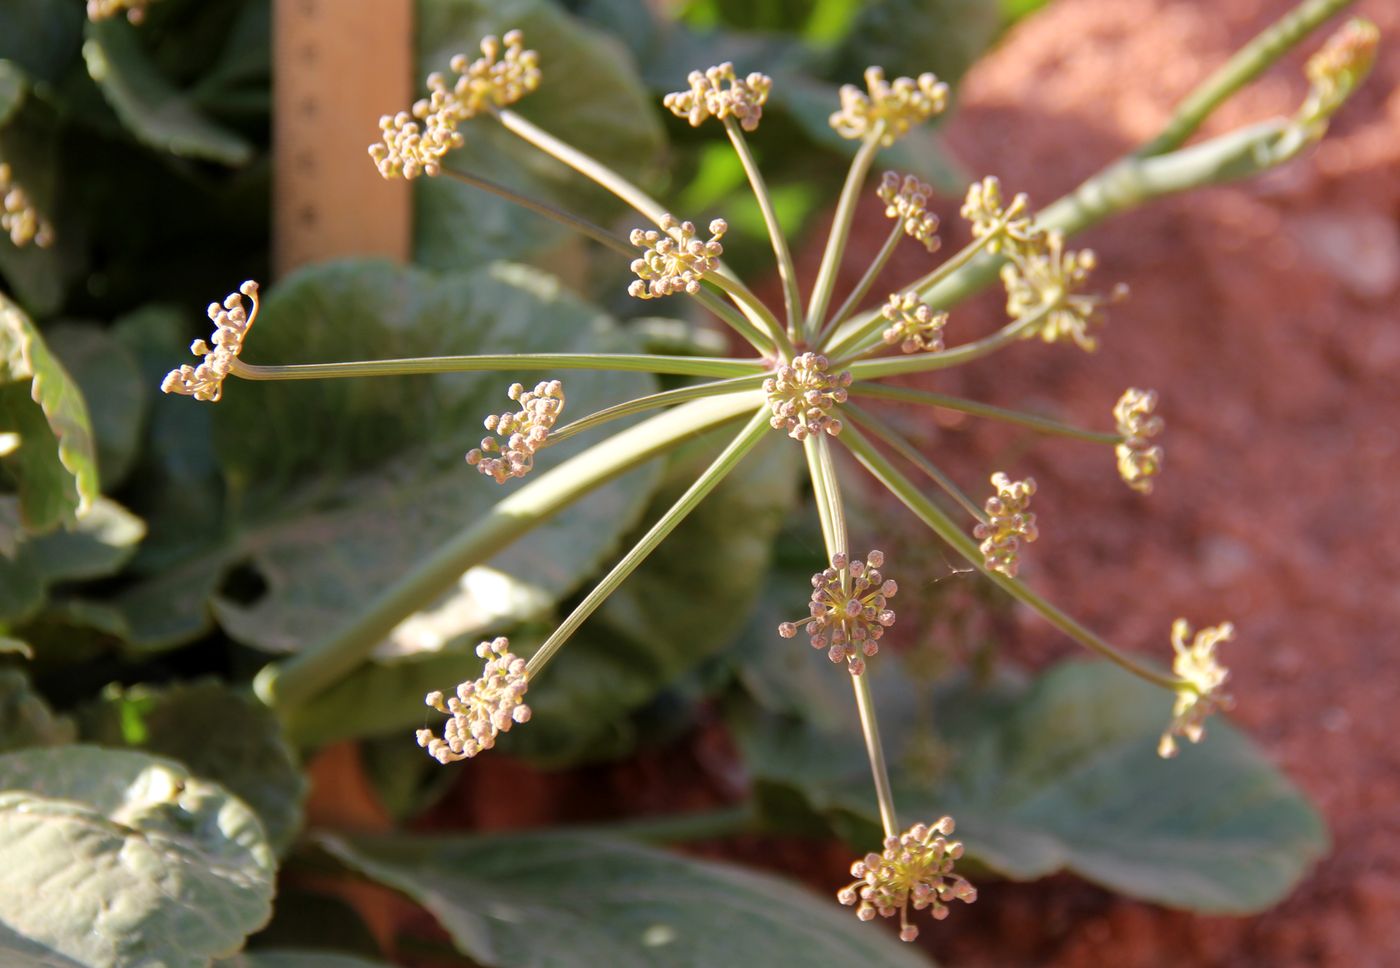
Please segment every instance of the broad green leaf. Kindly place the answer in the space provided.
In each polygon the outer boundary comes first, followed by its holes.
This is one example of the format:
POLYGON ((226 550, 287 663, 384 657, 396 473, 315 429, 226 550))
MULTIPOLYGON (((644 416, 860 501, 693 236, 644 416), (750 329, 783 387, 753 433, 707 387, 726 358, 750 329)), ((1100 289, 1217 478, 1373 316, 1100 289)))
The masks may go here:
POLYGON ((78 386, 89 407, 102 486, 109 494, 122 483, 137 457, 145 418, 155 386, 143 381, 132 353, 108 331, 95 326, 64 323, 46 328, 45 334, 47 342, 78 386))
POLYGON ((233 953, 270 916, 275 863, 260 823, 250 809, 219 786, 193 776, 179 763, 142 753, 85 746, 69 746, 0 755, 0 854, 6 859, 0 881, 0 949, 27 951, 35 962, 70 966, 163 965, 167 968, 198 968, 214 957, 233 953))
MULTIPOLYGON (((1221 718, 1211 721, 1205 741, 1167 762, 1156 757, 1156 742, 1169 717, 1172 697, 1106 663, 1064 662, 1026 687, 918 689, 892 656, 882 653, 871 665, 885 668, 874 689, 899 812, 906 823, 952 814, 970 856, 1007 877, 1030 880, 1066 869, 1118 892, 1175 907, 1220 914, 1256 913, 1283 899, 1325 851, 1328 837, 1315 810, 1248 740, 1221 718), (951 764, 940 770, 925 754, 934 735, 954 754, 951 764)), ((749 712, 735 719, 747 764, 763 789, 802 797, 862 847, 877 843, 879 820, 853 701, 843 722, 815 726, 796 717, 749 712)))
MULTIPOLYGON (((418 6, 418 54, 420 74, 445 69, 454 53, 477 57, 481 37, 521 28, 528 47, 541 53, 542 84, 511 109, 640 185, 654 180, 664 141, 658 106, 641 83, 627 53, 616 39, 573 17, 546 0, 426 0, 418 6)), ((416 259, 429 266, 448 269, 490 259, 517 258, 561 237, 553 223, 446 177, 419 179, 416 183, 416 259)), ((595 219, 609 219, 623 210, 619 202, 561 163, 520 140, 486 117, 465 122, 466 145, 447 156, 447 165, 504 183, 526 194, 595 219)), ((383 111, 401 110, 404 106, 385 104, 383 111)))
POLYGON ((25 529, 39 534, 70 522, 87 510, 98 493, 96 455, 88 409, 78 387, 43 341, 34 325, 15 304, 0 293, 0 433, 19 433, 19 446, 0 462, 17 479, 21 516, 25 529))
POLYGON ((55 3, 51 0, 5 0, 0 5, 0 58, 12 61, 32 77, 49 82, 57 81, 77 57, 82 34, 83 10, 80 4, 55 3))
POLYGON ((434 914, 461 951, 484 966, 533 965, 542 968, 661 968, 703 965, 801 965, 807 968, 928 966, 920 954, 885 931, 862 924, 832 898, 820 898, 773 876, 590 835, 547 833, 494 837, 434 838, 406 836, 350 839, 323 834, 319 842, 334 856, 361 873, 407 894, 434 914))
POLYGON ((299 829, 306 782, 295 757, 283 739, 277 718, 269 709, 251 697, 210 679, 163 688, 108 686, 99 701, 82 715, 84 741, 111 747, 128 746, 181 761, 198 777, 220 783, 258 813, 272 846, 280 853, 288 848, 299 829))
POLYGON ((242 137, 203 116, 187 94, 176 89, 159 71, 142 47, 138 29, 118 18, 87 24, 83 54, 89 72, 124 125, 136 139, 149 146, 182 157, 205 159, 237 167, 251 159, 254 147, 242 137))
POLYGON ((389 968, 387 963, 368 960, 353 956, 321 951, 290 950, 262 950, 242 953, 229 958, 216 961, 213 968, 389 968))
POLYGON ((61 746, 73 742, 76 732, 73 724, 65 717, 56 715, 42 696, 35 692, 24 671, 14 668, 0 668, 0 753, 31 747, 61 746))

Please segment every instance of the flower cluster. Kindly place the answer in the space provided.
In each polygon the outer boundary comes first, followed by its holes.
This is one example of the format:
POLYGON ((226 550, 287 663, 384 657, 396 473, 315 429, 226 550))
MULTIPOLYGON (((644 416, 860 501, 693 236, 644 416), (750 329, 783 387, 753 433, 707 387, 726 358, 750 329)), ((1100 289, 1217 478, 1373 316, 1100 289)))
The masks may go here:
POLYGON ((480 448, 469 451, 466 455, 467 462, 501 485, 511 478, 522 478, 531 471, 535 454, 548 443, 549 434, 563 411, 565 399, 561 380, 539 382, 533 390, 526 391, 521 383, 512 384, 508 390, 509 397, 520 404, 519 411, 487 416, 484 427, 493 434, 482 439, 480 448))
POLYGON ((781 623, 778 630, 781 637, 794 638, 799 628, 806 627, 813 648, 826 648, 832 663, 846 662, 852 675, 861 675, 865 668, 864 658, 878 653, 878 641, 895 620, 895 613, 886 606, 899 590, 896 582, 883 576, 880 570, 884 563, 884 553, 873 549, 864 560, 850 560, 846 554, 832 555, 831 566, 812 576, 813 589, 809 606, 810 616, 798 622, 781 623))
POLYGON ((940 240, 936 234, 939 224, 938 217, 927 210, 927 205, 932 196, 932 187, 910 174, 902 178, 895 172, 889 171, 884 173, 877 191, 878 196, 886 205, 885 213, 887 217, 900 220, 906 235, 922 243, 929 253, 933 253, 939 248, 940 240))
POLYGON ((791 438, 801 441, 810 435, 827 434, 835 437, 842 429, 842 421, 829 412, 846 401, 852 377, 848 370, 835 374, 829 372, 829 361, 824 355, 808 352, 796 356, 790 364, 778 364, 773 375, 763 382, 762 387, 768 398, 772 426, 776 429, 785 429, 791 438))
POLYGON ((856 914, 863 921, 873 920, 874 916, 891 917, 898 913, 901 925, 900 940, 912 943, 918 936, 918 927, 908 922, 908 909, 928 910, 937 921, 949 915, 948 902, 955 900, 971 903, 977 899, 977 891, 966 879, 954 872, 955 862, 963 856, 963 844, 946 839, 954 832, 954 819, 945 816, 934 825, 916 824, 898 837, 887 837, 882 854, 872 853, 852 864, 851 875, 858 879, 838 892, 838 900, 845 905, 859 904, 856 914))
POLYGON ((842 138, 864 140, 878 135, 880 145, 888 147, 915 126, 942 112, 947 104, 948 87, 931 73, 923 73, 916 79, 901 77, 892 82, 886 81, 882 67, 869 67, 864 74, 867 92, 848 84, 840 87, 840 110, 830 115, 830 124, 842 138))
POLYGON ((5 163, 0 163, 0 230, 9 235, 12 243, 17 247, 22 247, 32 242, 40 248, 48 247, 53 241, 53 227, 41 216, 24 189, 14 182, 11 167, 5 163))
POLYGON ((1123 439, 1115 448, 1120 476, 1133 489, 1145 494, 1152 491, 1155 477, 1161 472, 1164 456, 1163 447, 1149 443, 1150 439, 1160 433, 1165 425, 1162 418, 1153 414, 1158 399, 1155 391, 1130 388, 1118 400, 1113 410, 1118 432, 1123 439))
POLYGON ((161 391, 191 396, 200 401, 217 402, 221 397, 223 384, 241 351, 248 332, 256 320, 259 309, 258 284, 250 279, 241 285, 238 292, 229 294, 223 303, 210 303, 207 316, 216 324, 211 345, 203 339, 195 339, 190 348, 193 355, 205 357, 198 366, 184 365, 168 373, 161 384, 161 391), (243 297, 251 301, 251 311, 245 309, 243 297))
POLYGON ((724 119, 732 115, 745 131, 754 131, 758 125, 772 86, 772 78, 756 71, 743 78, 737 77, 732 62, 726 62, 703 71, 692 71, 688 76, 689 90, 666 94, 662 102, 674 115, 687 119, 692 126, 698 126, 710 117, 724 119))
POLYGON ((1305 71, 1312 88, 1298 115, 1306 122, 1323 122, 1335 112, 1370 71, 1374 63, 1380 34, 1374 24, 1364 20, 1353 18, 1331 36, 1326 44, 1307 61, 1305 71))
POLYGON ((1019 481, 1011 481, 1003 472, 996 472, 990 479, 997 492, 983 505, 988 519, 975 525, 974 536, 982 540, 981 549, 986 567, 1014 578, 1019 570, 1019 549, 1022 541, 1029 543, 1035 541, 1038 536, 1035 514, 1029 511, 1029 503, 1036 490, 1035 479, 1029 478, 1019 481))
POLYGON ((465 142, 457 126, 487 110, 508 106, 539 87, 541 76, 538 53, 523 48, 523 34, 515 29, 500 39, 490 35, 480 42, 481 57, 469 62, 465 54, 454 55, 449 67, 459 75, 450 87, 441 72, 428 75, 429 97, 413 104, 412 111, 380 117, 382 141, 369 147, 369 152, 383 178, 403 177, 411 179, 421 174, 432 176, 440 173, 442 156, 465 142))
POLYGON ((1178 748, 1175 737, 1182 736, 1192 743, 1198 743, 1204 735, 1204 722, 1216 709, 1228 709, 1233 703, 1232 697, 1219 691, 1229 677, 1228 670, 1216 661, 1215 652, 1217 644, 1233 639, 1235 627, 1229 622, 1199 630, 1188 646, 1186 638, 1191 637, 1191 627, 1185 619, 1177 619, 1172 626, 1171 635, 1175 656, 1173 664, 1173 672, 1188 684, 1177 690, 1171 722, 1159 741, 1158 754, 1163 758, 1175 757, 1178 748))
POLYGON ((127 20, 134 25, 138 25, 144 20, 147 7, 155 0, 87 0, 86 7, 87 18, 94 23, 124 14, 127 20))
POLYGON ((662 231, 634 229, 629 236, 633 245, 645 250, 643 256, 633 261, 630 268, 639 278, 630 284, 628 291, 634 298, 647 299, 664 297, 683 291, 692 295, 699 292, 704 275, 717 269, 723 249, 720 241, 729 227, 723 219, 714 219, 708 227, 712 237, 706 242, 697 238, 697 228, 691 221, 680 222, 667 213, 661 220, 662 231))
POLYGON ((1045 319, 1026 337, 1038 336, 1046 342, 1056 342, 1068 338, 1088 352, 1097 348, 1097 341, 1088 330, 1102 318, 1101 307, 1126 295, 1126 287, 1118 286, 1110 297, 1080 292, 1098 262, 1092 250, 1066 250, 1062 233, 1052 231, 1044 236, 1042 245, 1026 252, 1011 254, 1012 261, 1002 267, 1001 273, 1007 294, 1007 313, 1018 321, 1046 311, 1045 319))
POLYGON ((902 294, 891 294, 880 314, 893 325, 884 330, 882 335, 884 343, 892 345, 898 344, 902 352, 906 354, 922 351, 938 352, 944 350, 943 331, 948 317, 946 312, 936 312, 927 304, 919 301, 917 292, 909 291, 902 294))
POLYGON ((482 674, 477 680, 461 683, 456 690, 456 695, 444 701, 443 692, 435 691, 426 696, 425 703, 450 717, 443 730, 443 738, 438 738, 427 728, 416 731, 417 743, 442 764, 469 758, 493 747, 499 734, 529 720, 532 710, 521 701, 528 688, 525 660, 511 654, 507 638, 499 637, 492 641, 480 643, 475 651, 479 657, 487 660, 482 674))
POLYGON ((1030 210, 1028 197, 1023 193, 1016 194, 1009 204, 1004 204, 999 180, 993 176, 988 176, 970 186, 960 213, 970 223, 974 239, 987 239, 986 249, 991 252, 1022 253, 1040 246, 1044 233, 1036 226, 1030 210))

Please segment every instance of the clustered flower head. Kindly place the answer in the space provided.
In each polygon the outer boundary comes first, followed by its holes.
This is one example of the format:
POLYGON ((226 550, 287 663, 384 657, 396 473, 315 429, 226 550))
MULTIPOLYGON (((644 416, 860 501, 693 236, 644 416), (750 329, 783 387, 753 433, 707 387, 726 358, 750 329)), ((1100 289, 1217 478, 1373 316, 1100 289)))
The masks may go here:
POLYGON ((450 87, 441 72, 428 75, 429 97, 415 102, 411 111, 380 117, 382 140, 368 149, 383 178, 403 177, 411 179, 423 174, 434 176, 441 172, 441 159, 447 152, 465 144, 457 126, 485 111, 510 105, 538 88, 541 77, 538 52, 524 49, 522 32, 513 29, 501 39, 489 35, 481 41, 482 56, 470 62, 463 53, 452 57, 450 68, 459 75, 450 87))
POLYGON ((1040 325, 1026 336, 1038 336, 1047 343, 1071 339, 1085 351, 1097 349, 1097 340, 1090 334, 1090 327, 1100 322, 1102 317, 1101 306, 1126 296, 1126 286, 1117 286, 1110 297, 1080 292, 1098 262, 1092 250, 1065 250, 1062 232, 1050 232, 1043 237, 1043 244, 1032 250, 1012 255, 1012 261, 1002 267, 1001 274, 1007 293, 1007 312, 1014 319, 1025 319, 1051 307, 1040 325))
POLYGON ((988 176, 970 186, 960 213, 970 223, 974 239, 987 238, 986 249, 991 252, 1022 253, 1040 246, 1044 232, 1036 227, 1027 196, 1023 193, 1016 194, 1009 204, 1004 204, 999 180, 993 176, 988 176))
POLYGON ((0 230, 9 235, 12 243, 17 247, 22 247, 32 242, 40 248, 48 247, 53 242, 53 229, 49 222, 41 216, 25 190, 14 182, 12 169, 8 163, 0 163, 0 230))
POLYGON ((883 331, 882 337, 886 344, 898 344, 902 352, 907 354, 922 351, 938 352, 944 350, 943 331, 948 317, 946 312, 936 312, 927 304, 919 301, 917 292, 909 291, 902 294, 891 294, 880 314, 893 325, 883 331))
POLYGON ((138 25, 144 20, 147 7, 155 0, 87 0, 86 11, 88 19, 94 23, 123 14, 132 25, 138 25))
POLYGON ((683 291, 692 295, 700 291, 702 277, 718 268, 723 247, 720 241, 729 228, 724 219, 714 219, 709 226, 711 237, 707 242, 697 238, 697 227, 690 221, 681 222, 667 213, 661 220, 662 231, 634 229, 630 235, 631 244, 645 250, 643 255, 631 263, 631 271, 639 277, 630 284, 628 291, 634 298, 647 299, 664 297, 683 291))
POLYGON ((943 817, 935 825, 916 824, 898 837, 887 837, 882 853, 871 853, 852 864, 851 873, 857 880, 837 893, 838 901, 847 906, 859 903, 856 914, 863 921, 873 920, 875 916, 892 917, 898 912, 901 925, 900 940, 913 942, 919 934, 918 927, 908 922, 908 909, 928 910, 937 921, 949 915, 948 902, 955 900, 971 903, 977 899, 977 890, 963 877, 955 873, 955 862, 963 856, 963 844, 946 839, 955 831, 952 817, 943 817))
POLYGON ((1184 619, 1178 619, 1172 625, 1171 635, 1175 656, 1172 671, 1187 684, 1177 690, 1171 722, 1159 741, 1158 754, 1163 758, 1172 758, 1179 752, 1175 736, 1182 736, 1192 743, 1198 743, 1204 735, 1204 722, 1216 709, 1228 709, 1233 703, 1232 697, 1220 691, 1229 676, 1228 670, 1216 661, 1215 651, 1218 644, 1233 639, 1234 625, 1228 622, 1198 630, 1189 646, 1186 641, 1191 635, 1190 624, 1184 619))
POLYGON ((770 422, 773 428, 786 430, 791 438, 801 441, 809 436, 824 433, 834 437, 839 434, 843 426, 841 420, 830 413, 834 408, 847 400, 852 377, 848 370, 834 374, 829 371, 829 360, 821 354, 807 352, 797 356, 788 364, 780 364, 762 384, 772 416, 770 422))
POLYGON ((254 323, 259 310, 258 283, 249 279, 241 285, 238 292, 229 294, 223 303, 210 303, 207 316, 216 324, 211 344, 202 339, 195 339, 190 348, 193 355, 205 357, 197 367, 186 364, 168 373, 161 384, 162 392, 189 395, 200 401, 217 402, 221 397, 223 384, 241 351, 248 332, 254 323), (251 301, 251 312, 245 308, 243 297, 251 301))
POLYGON ((1029 511, 1030 500, 1037 488, 1033 477, 1013 482, 1005 473, 997 472, 990 479, 997 492, 983 505, 988 519, 975 525, 974 536, 982 540, 981 549, 986 567, 1014 578, 1019 570, 1019 551, 1022 541, 1032 543, 1039 537, 1035 514, 1029 511))
POLYGON ((778 627, 779 635, 785 638, 795 637, 799 628, 806 627, 813 648, 828 650, 828 656, 833 663, 847 662, 852 675, 861 675, 865 668, 865 658, 878 653, 878 641, 895 620, 895 612, 886 606, 899 590, 896 582, 883 576, 884 553, 873 549, 864 560, 852 560, 844 553, 832 555, 830 567, 813 575, 809 617, 798 622, 785 622, 778 627))
POLYGON ((886 80, 882 68, 871 66, 865 71, 866 93, 850 83, 839 88, 840 110, 830 115, 830 124, 842 138, 866 140, 880 128, 879 142, 883 147, 891 146, 914 126, 942 112, 947 104, 948 87, 931 73, 920 74, 917 80, 902 76, 891 83, 886 80))
POLYGON ((758 125, 772 86, 772 78, 756 71, 743 78, 737 77, 732 62, 726 62, 703 71, 692 71, 688 76, 689 90, 666 94, 662 102, 674 115, 687 119, 691 125, 697 127, 710 117, 722 119, 733 116, 745 131, 754 131, 758 125))
POLYGON ((469 758, 494 746, 498 735, 530 720, 531 709, 521 701, 528 688, 525 660, 511 654, 507 638, 500 637, 478 645, 476 651, 479 657, 487 660, 482 674, 477 680, 461 683, 456 690, 456 695, 445 701, 441 691, 430 692, 425 699, 427 705, 449 716, 440 739, 427 728, 417 730, 416 737, 419 745, 442 764, 469 758))
POLYGON ((1149 439, 1161 433, 1165 422, 1153 413, 1157 402, 1156 391, 1130 388, 1118 400, 1113 410, 1118 433, 1124 438, 1115 448, 1120 476, 1129 487, 1142 493, 1151 493, 1155 478, 1161 471, 1164 458, 1163 447, 1151 444, 1149 439))
POLYGON ((1335 112, 1370 71, 1374 63, 1379 39, 1379 31, 1373 23, 1354 17, 1334 33, 1323 47, 1308 60, 1305 71, 1311 86, 1309 95, 1299 113, 1304 122, 1323 122, 1335 112))
POLYGON ((883 174, 877 194, 886 205, 885 213, 887 217, 899 219, 906 235, 922 243, 929 253, 933 253, 939 248, 940 240, 936 234, 939 224, 938 216, 927 210, 927 205, 932 196, 932 187, 911 174, 901 178, 896 172, 888 171, 883 174))
POLYGON ((564 409, 565 397, 561 380, 539 382, 533 390, 528 391, 519 383, 511 384, 507 395, 521 406, 518 411, 487 416, 484 427, 493 434, 482 439, 480 448, 473 449, 466 454, 467 462, 501 485, 511 478, 523 478, 533 469, 534 455, 547 444, 549 435, 564 409))

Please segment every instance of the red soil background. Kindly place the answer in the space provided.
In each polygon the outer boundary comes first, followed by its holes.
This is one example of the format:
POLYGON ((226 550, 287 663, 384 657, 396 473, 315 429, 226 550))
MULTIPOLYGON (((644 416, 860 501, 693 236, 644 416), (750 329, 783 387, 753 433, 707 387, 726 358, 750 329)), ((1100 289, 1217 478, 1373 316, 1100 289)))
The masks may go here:
MULTIPOLYGON (((1239 632, 1221 656, 1234 675, 1235 722, 1320 805, 1334 839, 1333 853, 1276 910, 1251 918, 1202 917, 1126 900, 1064 875, 1032 884, 988 883, 977 904, 925 929, 919 943, 946 964, 961 966, 1349 966, 1400 965, 1400 593, 1400 387, 1393 375, 1400 363, 1400 55, 1400 2, 1364 0, 1355 9, 1380 25, 1384 46, 1375 71, 1315 150, 1263 178, 1155 202, 1084 235, 1100 257, 1099 283, 1128 282, 1132 298, 1113 310, 1098 353, 1028 342, 928 385, 992 402, 1053 412, 1084 425, 1107 426, 1111 406, 1127 385, 1157 388, 1168 425, 1166 474, 1146 499, 1121 486, 1103 449, 1074 442, 1047 441, 1022 454, 999 427, 942 424, 924 440, 954 476, 972 486, 1014 453, 1013 475, 1035 474, 1042 537, 1030 552, 1025 578, 1117 643, 1162 656, 1171 619, 1182 614, 1198 626, 1232 619, 1239 632)), ((1048 202, 1161 128, 1176 101, 1242 44, 1293 5, 1285 0, 1058 0, 1017 27, 964 81, 947 140, 970 172, 997 174, 1008 189, 1048 202)), ((630 813, 666 813, 720 802, 733 794, 733 762, 717 729, 686 746, 610 767, 546 776, 503 760, 479 760, 425 825, 496 829, 591 818, 626 802, 630 813)), ((1316 40, 1216 111, 1202 137, 1293 111, 1306 92, 1300 66, 1316 40)), ((842 882, 848 851, 766 841, 714 845, 702 852, 751 861, 757 854, 826 893, 842 882)), ((1005 653, 1035 665, 1075 652, 1071 643, 1019 612, 1005 653)), ((986 332, 1004 321, 993 293, 952 313, 950 344, 986 332)), ((318 771, 318 820, 364 822, 346 814, 345 774, 328 759, 318 771)), ((858 216, 854 252, 873 252, 888 225, 871 198, 858 216)), ((912 245, 885 277, 893 287, 927 269, 912 245)), ((943 199, 946 252, 964 241, 955 199, 943 199)), ((840 285, 853 284, 864 266, 853 256, 840 285)), ((801 262, 810 281, 820 254, 809 250, 801 262)))

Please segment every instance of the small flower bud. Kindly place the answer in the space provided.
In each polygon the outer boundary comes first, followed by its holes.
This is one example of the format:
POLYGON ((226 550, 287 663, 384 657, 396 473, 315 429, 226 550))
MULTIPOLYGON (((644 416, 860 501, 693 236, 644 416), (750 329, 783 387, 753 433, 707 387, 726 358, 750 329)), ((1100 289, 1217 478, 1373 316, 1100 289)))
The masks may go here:
POLYGON ((52 226, 39 212, 25 190, 13 180, 13 173, 10 164, 0 162, 0 231, 9 236, 13 245, 19 248, 32 243, 40 248, 45 248, 52 244, 54 235, 52 226))
POLYGON ((692 126, 698 126, 711 116, 723 120, 732 115, 746 132, 755 130, 762 116, 762 110, 771 90, 772 78, 760 73, 751 73, 743 78, 737 76, 732 63, 726 62, 703 71, 693 71, 688 75, 689 90, 666 94, 662 104, 676 116, 687 119, 692 126))
POLYGON ((899 77, 893 83, 886 81, 882 67, 870 67, 865 72, 866 92, 849 83, 840 87, 840 109, 831 115, 830 124, 842 138, 863 140, 873 137, 878 129, 880 144, 885 147, 892 145, 916 124, 921 123, 942 112, 947 104, 948 87, 930 73, 921 74, 917 79, 899 77))
POLYGON ((770 422, 775 429, 784 429, 792 439, 803 440, 809 435, 825 433, 831 436, 837 436, 842 428, 841 421, 829 412, 846 401, 851 378, 849 371, 833 374, 828 371, 828 361, 823 355, 808 352, 795 357, 790 364, 780 364, 763 384, 772 416, 770 422))
POLYGON ((630 284, 628 294, 641 299, 661 298, 680 292, 694 294, 700 291, 702 278, 719 267, 719 256, 724 252, 720 240, 729 227, 723 219, 715 219, 710 224, 711 237, 706 243, 697 238, 696 226, 688 221, 682 223, 667 213, 661 220, 662 231, 634 229, 629 238, 633 245, 644 250, 643 255, 632 262, 630 268, 639 278, 630 284))
POLYGON ((907 175, 902 178, 894 171, 884 172, 877 194, 886 205, 885 213, 887 217, 899 220, 906 235, 922 243, 929 253, 934 253, 939 247, 940 241, 936 233, 939 223, 938 217, 927 210, 927 205, 932 196, 932 187, 912 175, 907 175))
POLYGON ((883 331, 882 338, 887 345, 899 345, 901 352, 908 354, 922 351, 939 352, 945 348, 942 335, 948 316, 943 312, 936 312, 929 306, 919 300, 917 292, 909 291, 902 294, 891 294, 880 314, 893 325, 883 331))
POLYGON ((450 717, 444 728, 442 738, 436 738, 429 728, 416 731, 417 743, 442 764, 473 757, 481 751, 493 748, 499 733, 508 732, 513 725, 528 722, 532 710, 520 701, 528 688, 524 661, 510 653, 508 639, 499 637, 489 642, 482 642, 476 650, 478 656, 487 660, 481 676, 475 680, 458 684, 455 696, 444 703, 442 691, 428 693, 424 703, 450 717))
POLYGON ((207 313, 216 326, 211 345, 203 340, 195 340, 191 345, 191 354, 205 358, 197 367, 186 364, 168 373, 161 384, 162 392, 189 395, 200 401, 217 402, 221 397, 223 384, 241 351, 248 332, 256 320, 260 307, 257 282, 250 280, 244 282, 237 292, 231 293, 223 303, 210 303, 207 313), (252 309, 246 309, 243 301, 246 296, 252 309))
POLYGON ((1230 676, 1228 670, 1217 662, 1215 652, 1217 644, 1233 639, 1235 627, 1229 622, 1197 631, 1189 646, 1186 641, 1191 635, 1191 627, 1185 619, 1178 619, 1173 623, 1171 635, 1174 652, 1173 672, 1186 683, 1178 688, 1171 721, 1159 741, 1158 752, 1162 758, 1171 758, 1177 754, 1176 736, 1182 736, 1192 743, 1198 743, 1204 735, 1204 722, 1216 709, 1228 709, 1233 703, 1233 698, 1220 690, 1230 676))
POLYGON ((1164 455, 1162 446, 1150 444, 1149 439, 1160 433, 1164 425, 1162 418, 1153 414, 1158 397, 1152 389, 1146 391, 1130 388, 1120 397, 1113 410, 1118 432, 1124 438, 1115 449, 1120 476, 1131 488, 1145 494, 1152 492, 1154 479, 1161 471, 1164 455))
POLYGON ((986 567, 1012 577, 1016 576, 1019 566, 1019 550, 1021 542, 1033 542, 1038 536, 1035 514, 1028 510, 1031 497, 1036 492, 1033 478, 1013 482, 1004 473, 996 472, 991 479, 997 493, 986 501, 985 507, 987 521, 978 523, 973 530, 974 536, 982 540, 981 549, 986 567))
POLYGON ((885 839, 883 854, 871 854, 852 867, 852 874, 857 880, 837 891, 838 902, 848 906, 862 900, 856 914, 861 921, 870 921, 878 914, 883 917, 900 916, 900 939, 910 943, 918 937, 918 928, 908 922, 908 909, 929 910, 934 919, 941 920, 949 915, 948 902, 955 900, 971 903, 976 900, 976 890, 965 878, 955 872, 953 863, 962 856, 963 844, 945 839, 952 833, 952 818, 945 818, 935 825, 917 824, 899 836, 885 839))
POLYGON ((533 390, 527 392, 519 382, 508 388, 508 397, 521 405, 519 411, 488 416, 483 422, 485 427, 497 436, 483 438, 479 447, 466 453, 467 462, 501 485, 510 479, 523 477, 531 471, 535 454, 549 444, 548 437, 564 409, 565 401, 562 381, 551 380, 538 383, 533 390))
POLYGON ((1108 297, 1077 292, 1087 283, 1090 274, 1096 266, 1096 257, 1091 250, 1065 251, 1062 233, 1052 231, 1043 237, 1043 244, 1033 249, 1011 254, 1012 261, 1001 268, 1001 275, 1007 294, 1006 312, 1015 320, 1047 313, 1037 327, 1025 334, 1026 338, 1038 336, 1047 343, 1071 339, 1085 351, 1097 349, 1097 342, 1089 329, 1102 321, 1102 306, 1126 297, 1126 287, 1119 285, 1108 297))

